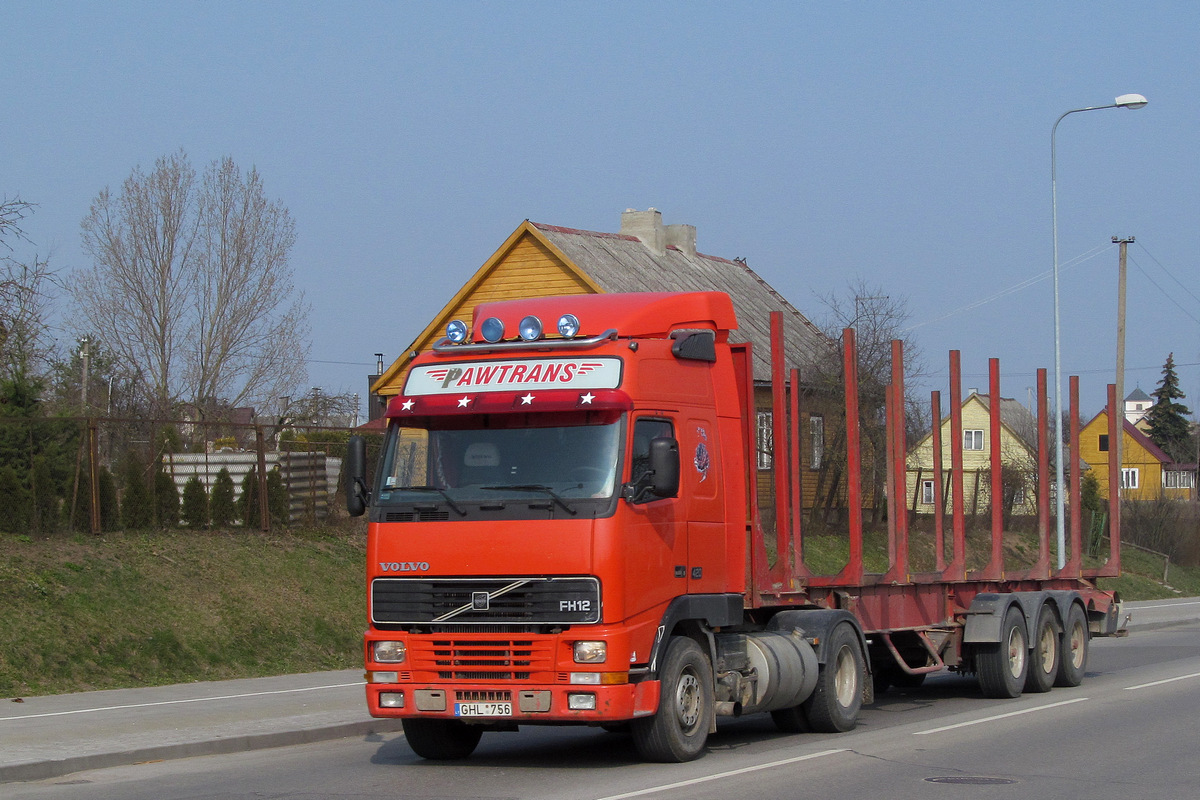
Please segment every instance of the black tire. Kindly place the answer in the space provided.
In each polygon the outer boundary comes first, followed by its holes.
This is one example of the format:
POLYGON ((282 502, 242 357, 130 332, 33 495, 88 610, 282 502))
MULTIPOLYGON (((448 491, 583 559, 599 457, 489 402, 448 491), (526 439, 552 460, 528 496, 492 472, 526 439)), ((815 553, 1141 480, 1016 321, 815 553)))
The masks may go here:
POLYGON ((1006 613, 1001 626, 1000 642, 978 645, 975 658, 979 684, 984 696, 992 698, 1015 698, 1021 695, 1025 685, 1029 664, 1028 634, 1024 616, 1019 607, 1013 605, 1006 613))
POLYGON ((804 715, 812 731, 820 733, 832 733, 849 731, 855 727, 863 699, 863 691, 866 674, 865 663, 857 634, 851 624, 841 623, 834 628, 826 642, 826 663, 820 666, 816 687, 811 696, 802 703, 804 715))
POLYGON ((460 759, 470 756, 478 744, 483 732, 480 727, 468 725, 458 720, 405 718, 402 723, 406 740, 416 754, 426 759, 435 760, 445 760, 460 759))
POLYGON ((786 733, 806 733, 812 730, 802 706, 775 710, 770 712, 773 722, 780 731, 786 733))
POLYGON ((1057 678, 1060 667, 1059 662, 1062 650, 1060 636, 1055 620, 1055 613, 1050 604, 1044 604, 1040 610, 1033 632, 1030 655, 1030 662, 1024 688, 1028 693, 1043 693, 1051 690, 1057 678))
POLYGON ((1086 615, 1081 606, 1073 603, 1067 616, 1066 624, 1062 633, 1059 664, 1054 686, 1069 687, 1079 686, 1083 681, 1088 660, 1090 633, 1086 615))
POLYGON ((708 657, 696 642, 686 637, 675 637, 668 644, 659 673, 661 685, 658 710, 654 716, 631 721, 630 729, 637 752, 646 761, 673 763, 693 760, 703 753, 714 714, 713 672, 708 657))

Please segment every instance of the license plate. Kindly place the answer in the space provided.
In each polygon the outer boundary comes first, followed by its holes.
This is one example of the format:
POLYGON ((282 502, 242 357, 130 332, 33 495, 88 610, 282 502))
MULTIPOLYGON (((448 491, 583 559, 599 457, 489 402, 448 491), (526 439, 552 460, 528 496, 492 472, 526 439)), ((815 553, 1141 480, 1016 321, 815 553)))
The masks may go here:
POLYGON ((455 708, 455 715, 461 717, 512 716, 512 702, 477 702, 475 703, 456 703, 455 708))

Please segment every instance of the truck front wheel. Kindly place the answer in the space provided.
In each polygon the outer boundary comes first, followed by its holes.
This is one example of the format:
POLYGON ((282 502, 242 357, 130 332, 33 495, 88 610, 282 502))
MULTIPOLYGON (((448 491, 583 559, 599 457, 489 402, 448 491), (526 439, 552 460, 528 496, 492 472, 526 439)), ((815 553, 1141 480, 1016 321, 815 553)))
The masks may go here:
POLYGON ((814 732, 825 733, 845 732, 854 729, 862 703, 864 683, 866 674, 865 663, 856 632, 851 625, 843 623, 834 628, 827 641, 827 661, 819 669, 817 683, 812 695, 802 703, 805 718, 814 732))
POLYGON ((474 751, 482 736, 482 729, 476 726, 467 725, 458 720, 405 718, 402 723, 406 740, 416 754, 426 759, 435 760, 446 760, 466 758, 474 751))
POLYGON ((692 760, 702 754, 714 715, 713 672, 707 657, 696 642, 686 637, 676 637, 668 643, 659 675, 661 686, 658 710, 654 716, 634 720, 630 727, 636 749, 643 760, 659 762, 682 762, 692 760))

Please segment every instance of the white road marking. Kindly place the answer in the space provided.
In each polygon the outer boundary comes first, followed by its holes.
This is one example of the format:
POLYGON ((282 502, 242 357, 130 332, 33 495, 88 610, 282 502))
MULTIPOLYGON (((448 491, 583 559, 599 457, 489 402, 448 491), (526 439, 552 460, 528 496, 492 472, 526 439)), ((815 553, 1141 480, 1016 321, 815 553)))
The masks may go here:
POLYGON ((912 735, 927 735, 990 722, 998 720, 1046 710, 1088 700, 1087 696, 1072 699, 992 716, 974 720, 917 732, 912 735))
POLYGON ((1191 605, 1200 605, 1200 601, 1183 601, 1185 602, 1169 603, 1157 605, 1130 607, 1126 609, 1130 613, 1142 610, 1151 609, 1174 608, 1191 605))
POLYGON ((598 800, 620 800, 668 791, 674 789, 723 779, 735 776, 791 764, 849 751, 845 749, 834 749, 767 763, 697 778, 625 793, 598 798, 598 800))
POLYGON ((67 715, 147 707, 236 699, 261 696, 315 691, 365 685, 362 681, 350 683, 292 689, 257 692, 231 695, 174 700, 81 709, 7 717, 0 717, 0 722, 67 715))
POLYGON ((1128 687, 1124 687, 1125 691, 1135 690, 1152 687, 1187 679, 1200 677, 1200 673, 1194 673, 1185 675, 1128 687))

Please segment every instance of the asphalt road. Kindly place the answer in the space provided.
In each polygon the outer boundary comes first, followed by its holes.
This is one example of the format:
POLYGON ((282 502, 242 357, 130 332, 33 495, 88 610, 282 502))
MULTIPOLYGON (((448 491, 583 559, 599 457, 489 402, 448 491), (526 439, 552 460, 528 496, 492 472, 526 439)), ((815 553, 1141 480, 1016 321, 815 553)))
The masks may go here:
POLYGON ((399 733, 386 732, 305 745, 115 767, 33 782, 0 784, 0 797, 75 800, 207 798, 407 798, 413 800, 512 798, 568 800, 620 800, 637 797, 673 800, 751 796, 758 800, 886 796, 891 800, 938 797, 1136 800, 1143 798, 1193 800, 1200 792, 1200 729, 1194 715, 1200 704, 1200 622, 1168 625, 1147 619, 1126 639, 1094 640, 1088 674, 1083 686, 1005 701, 982 699, 973 680, 948 675, 931 678, 923 688, 887 693, 863 713, 856 731, 839 735, 782 735, 762 716, 722 724, 704 758, 686 765, 639 764, 627 736, 590 729, 524 728, 518 734, 487 734, 473 758, 453 764, 426 762, 413 755, 399 733))

